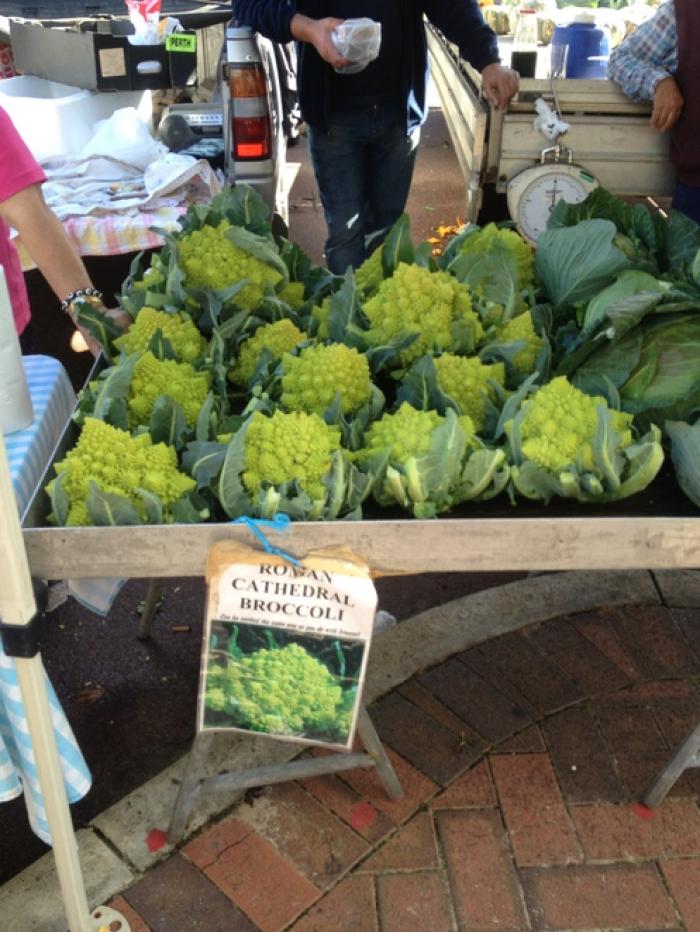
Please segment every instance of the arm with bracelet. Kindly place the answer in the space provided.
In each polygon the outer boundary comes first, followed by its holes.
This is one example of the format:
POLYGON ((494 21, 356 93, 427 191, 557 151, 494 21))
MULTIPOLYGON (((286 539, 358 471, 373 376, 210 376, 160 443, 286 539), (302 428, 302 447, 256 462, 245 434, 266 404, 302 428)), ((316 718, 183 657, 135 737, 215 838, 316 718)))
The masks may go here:
MULTIPOLYGON (((0 108, 0 231, 0 263, 5 271, 18 334, 22 333, 29 322, 30 312, 26 288, 19 258, 9 236, 9 227, 16 229, 24 246, 67 312, 73 317, 76 303, 81 299, 93 304, 107 315, 114 316, 119 324, 121 315, 107 310, 102 303, 102 296, 93 286, 83 262, 64 230, 60 221, 45 202, 41 188, 45 175, 16 131, 8 115, 0 108)), ((97 354, 100 348, 83 329, 83 334, 92 352, 97 354)))

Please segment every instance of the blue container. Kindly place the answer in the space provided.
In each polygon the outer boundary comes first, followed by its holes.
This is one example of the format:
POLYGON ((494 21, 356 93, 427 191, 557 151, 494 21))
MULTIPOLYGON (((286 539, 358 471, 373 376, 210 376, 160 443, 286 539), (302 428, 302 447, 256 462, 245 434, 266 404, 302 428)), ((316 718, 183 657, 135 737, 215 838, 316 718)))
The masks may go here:
POLYGON ((586 79, 605 79, 606 66, 610 51, 610 36, 608 30, 591 22, 574 22, 564 26, 557 26, 552 36, 551 65, 552 74, 560 77, 586 79))

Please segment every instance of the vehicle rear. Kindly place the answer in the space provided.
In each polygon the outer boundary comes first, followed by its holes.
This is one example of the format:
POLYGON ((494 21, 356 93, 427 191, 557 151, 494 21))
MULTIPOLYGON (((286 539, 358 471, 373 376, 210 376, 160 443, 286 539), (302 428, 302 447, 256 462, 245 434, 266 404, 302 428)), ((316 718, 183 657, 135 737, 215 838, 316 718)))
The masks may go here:
POLYGON ((223 63, 222 92, 224 112, 225 164, 226 181, 230 184, 251 184, 271 208, 288 223, 287 193, 285 181, 286 139, 283 125, 284 111, 280 82, 273 44, 248 27, 233 24, 226 27, 225 50, 223 63))

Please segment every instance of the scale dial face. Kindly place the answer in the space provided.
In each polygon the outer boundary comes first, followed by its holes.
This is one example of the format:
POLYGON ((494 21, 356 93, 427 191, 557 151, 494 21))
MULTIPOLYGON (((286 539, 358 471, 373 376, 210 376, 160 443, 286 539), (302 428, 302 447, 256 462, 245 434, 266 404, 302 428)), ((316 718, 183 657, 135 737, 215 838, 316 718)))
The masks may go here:
POLYGON ((592 190, 598 186, 597 180, 578 165, 556 163, 540 165, 527 169, 512 178, 508 184, 507 199, 510 214, 522 235, 534 244, 545 229, 553 209, 560 200, 565 200, 570 203, 579 203, 585 199, 592 190))

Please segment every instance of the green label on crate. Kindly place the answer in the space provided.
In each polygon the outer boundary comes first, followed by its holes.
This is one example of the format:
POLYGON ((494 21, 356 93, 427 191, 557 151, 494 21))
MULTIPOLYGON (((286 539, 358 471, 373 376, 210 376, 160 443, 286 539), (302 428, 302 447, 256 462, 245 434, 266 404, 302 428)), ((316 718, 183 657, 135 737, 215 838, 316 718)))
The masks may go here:
POLYGON ((165 46, 167 52, 181 52, 192 53, 196 52, 197 46, 197 39, 196 35, 187 33, 172 33, 166 37, 165 46))

